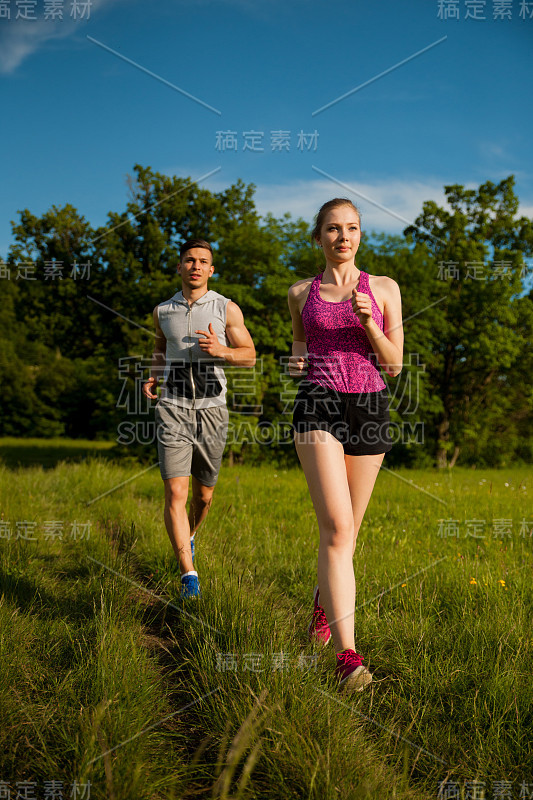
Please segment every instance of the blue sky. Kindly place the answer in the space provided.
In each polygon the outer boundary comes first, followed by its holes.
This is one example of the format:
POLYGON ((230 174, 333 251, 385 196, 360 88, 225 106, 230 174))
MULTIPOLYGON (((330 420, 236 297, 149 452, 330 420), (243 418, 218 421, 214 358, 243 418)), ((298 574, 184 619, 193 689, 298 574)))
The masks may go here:
POLYGON ((515 174, 522 212, 533 217, 533 170, 530 137, 533 120, 531 98, 533 3, 522 0, 420 0, 383 2, 291 0, 94 0, 88 13, 80 2, 74 19, 71 0, 63 1, 63 19, 45 19, 45 0, 34 3, 34 20, 15 18, 23 3, 10 0, 10 19, 0 19, 0 78, 2 86, 2 127, 0 221, 0 256, 4 257, 12 240, 10 223, 24 207, 39 215, 52 206, 71 203, 95 226, 105 222, 108 211, 122 211, 128 199, 126 177, 136 162, 164 173, 198 178, 218 170, 200 183, 215 192, 240 179, 257 185, 256 201, 260 212, 289 213, 310 220, 321 203, 333 196, 348 195, 361 207, 364 228, 397 233, 418 214, 425 199, 442 201, 444 184, 459 183, 471 186, 515 174), (281 131, 290 147, 272 148, 272 133, 281 131), (235 140, 237 149, 223 149, 220 139, 235 140), (243 147, 254 142, 263 152, 243 147), (315 113, 344 94, 348 96, 315 113))

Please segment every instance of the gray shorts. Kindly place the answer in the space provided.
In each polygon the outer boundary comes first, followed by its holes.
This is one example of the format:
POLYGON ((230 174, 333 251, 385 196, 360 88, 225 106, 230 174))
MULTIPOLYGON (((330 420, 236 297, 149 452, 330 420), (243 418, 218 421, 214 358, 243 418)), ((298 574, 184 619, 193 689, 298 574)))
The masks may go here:
POLYGON ((164 399, 159 401, 155 408, 155 417, 160 471, 163 480, 175 477, 184 477, 192 475, 205 486, 212 486, 216 484, 226 441, 229 417, 226 405, 194 410, 181 407, 164 399))

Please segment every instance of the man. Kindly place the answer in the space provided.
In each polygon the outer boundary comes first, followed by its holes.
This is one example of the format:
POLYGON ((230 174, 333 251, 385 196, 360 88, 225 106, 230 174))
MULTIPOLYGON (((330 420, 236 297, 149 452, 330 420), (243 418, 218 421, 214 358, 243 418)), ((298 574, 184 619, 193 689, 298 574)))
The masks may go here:
POLYGON ((255 348, 239 307, 229 299, 208 288, 207 284, 214 271, 212 246, 203 239, 186 241, 180 248, 180 261, 177 270, 182 280, 182 289, 170 299, 156 306, 153 313, 156 335, 150 379, 142 386, 145 396, 155 400, 159 378, 165 378, 161 396, 155 410, 160 469, 165 489, 165 524, 181 573, 181 597, 186 598, 197 597, 200 592, 197 572, 193 564, 195 534, 209 511, 226 441, 229 415, 226 404, 226 380, 223 368, 225 364, 250 367, 255 365, 255 348), (186 510, 189 487, 189 476, 192 476, 192 495, 188 516, 186 510))

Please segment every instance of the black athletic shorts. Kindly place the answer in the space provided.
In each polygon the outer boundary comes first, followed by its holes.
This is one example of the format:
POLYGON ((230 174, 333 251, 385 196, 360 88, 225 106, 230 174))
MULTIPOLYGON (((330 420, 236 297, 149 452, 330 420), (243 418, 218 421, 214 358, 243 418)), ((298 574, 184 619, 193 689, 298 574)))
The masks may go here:
POLYGON ((300 384, 295 401, 293 415, 293 432, 300 434, 314 430, 324 430, 333 435, 342 445, 346 455, 374 455, 391 451, 392 443, 389 430, 389 404, 387 387, 378 392, 358 393, 343 393, 303 380, 300 384))

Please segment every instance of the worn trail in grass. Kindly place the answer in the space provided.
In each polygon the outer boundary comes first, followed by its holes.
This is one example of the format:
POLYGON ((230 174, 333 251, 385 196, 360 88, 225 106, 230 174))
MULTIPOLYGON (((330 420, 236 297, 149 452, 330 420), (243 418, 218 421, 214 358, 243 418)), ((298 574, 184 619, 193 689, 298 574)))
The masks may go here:
POLYGON ((205 796, 226 797, 436 797, 440 782, 484 781, 489 793, 495 781, 507 781, 518 798, 521 782, 533 782, 530 750, 531 712, 531 558, 530 481, 526 470, 381 473, 362 528, 354 562, 357 585, 356 642, 375 676, 372 690, 348 699, 338 695, 332 682, 333 650, 311 648, 305 639, 315 578, 318 531, 302 473, 264 467, 223 469, 211 513, 197 537, 197 562, 204 598, 191 609, 173 608, 179 580, 162 520, 162 484, 156 470, 145 472, 97 460, 48 469, 2 470, 1 616, 4 721, 0 781, 34 780, 41 795, 45 780, 91 782, 91 797, 141 798, 205 796))

